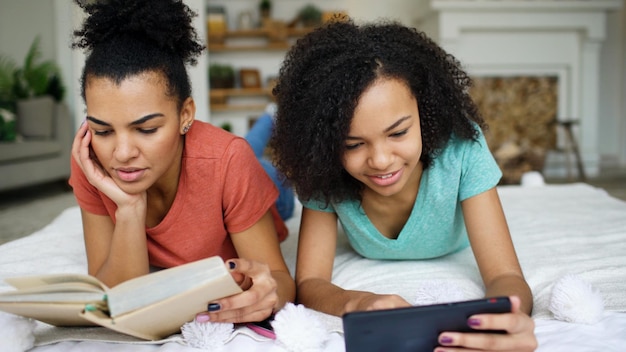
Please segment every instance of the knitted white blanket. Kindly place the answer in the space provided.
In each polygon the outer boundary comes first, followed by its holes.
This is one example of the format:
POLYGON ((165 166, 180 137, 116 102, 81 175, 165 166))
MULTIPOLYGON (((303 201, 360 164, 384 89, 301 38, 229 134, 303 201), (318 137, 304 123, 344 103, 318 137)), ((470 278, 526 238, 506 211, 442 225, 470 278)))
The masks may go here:
MULTIPOLYGON (((548 309, 553 283, 566 274, 575 274, 598 290, 605 299, 605 310, 626 311, 626 202, 609 197, 604 191, 583 184, 526 188, 518 187, 500 187, 499 192, 519 259, 526 278, 533 291, 534 299, 533 318, 552 318, 548 309)), ((353 252, 344 240, 339 246, 335 264, 335 274, 333 280, 345 288, 371 290, 382 293, 399 293, 411 302, 423 296, 423 287, 431 288, 433 281, 462 290, 465 298, 480 298, 483 294, 483 285, 471 249, 437 259, 421 261, 378 261, 363 259, 353 252)))
MULTIPOLYGON (((602 296, 606 311, 626 312, 626 202, 609 197, 605 192, 585 184, 539 186, 537 187, 506 186, 498 188, 519 258, 534 295, 535 305, 533 315, 538 321, 538 338, 546 344, 559 331, 568 331, 569 336, 583 336, 576 324, 569 324, 566 329, 554 329, 554 317, 549 309, 554 282, 570 273, 586 282, 602 296)), ((424 261, 375 261, 362 258, 352 251, 343 236, 338 245, 333 281, 344 288, 368 290, 383 293, 396 293, 415 303, 422 304, 482 297, 483 286, 470 249, 441 258, 424 261)), ((86 265, 79 208, 75 207, 66 210, 49 225, 32 235, 0 246, 0 278, 33 274, 59 272, 86 272, 86 265)), ((290 269, 294 273, 299 217, 297 213, 288 223, 291 235, 281 246, 290 269)), ((330 331, 341 331, 341 322, 339 318, 318 314, 330 331)), ((626 314, 607 313, 602 321, 622 321, 622 332, 626 327, 626 314)), ((58 340, 79 338, 82 336, 67 336, 67 331, 58 335, 58 340)), ((50 329, 42 329, 46 332, 42 338, 50 340, 50 329)), ((0 291, 10 288, 0 281, 0 291)), ((622 336, 616 341, 624 343, 626 338, 622 336)), ((0 331, 8 327, 0 325, 0 331)), ((98 337, 90 336, 84 338, 93 339, 98 337)))

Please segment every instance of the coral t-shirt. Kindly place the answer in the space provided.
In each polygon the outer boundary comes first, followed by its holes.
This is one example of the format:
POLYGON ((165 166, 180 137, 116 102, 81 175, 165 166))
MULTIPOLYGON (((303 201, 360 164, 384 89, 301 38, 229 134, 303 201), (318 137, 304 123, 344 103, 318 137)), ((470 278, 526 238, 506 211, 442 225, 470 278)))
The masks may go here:
MULTIPOLYGON (((286 238, 288 231, 274 205, 278 195, 277 189, 260 164, 245 139, 233 135, 219 128, 200 121, 195 121, 185 138, 181 170, 177 193, 173 204, 161 223, 151 228, 146 228, 148 250, 151 265, 164 268, 175 266, 216 255, 221 256, 224 260, 238 256, 228 233, 243 232, 255 223, 270 209, 280 242, 286 238)), ((79 206, 85 211, 99 215, 108 215, 115 221, 116 204, 88 182, 84 174, 76 162, 72 159, 70 183, 79 206)))

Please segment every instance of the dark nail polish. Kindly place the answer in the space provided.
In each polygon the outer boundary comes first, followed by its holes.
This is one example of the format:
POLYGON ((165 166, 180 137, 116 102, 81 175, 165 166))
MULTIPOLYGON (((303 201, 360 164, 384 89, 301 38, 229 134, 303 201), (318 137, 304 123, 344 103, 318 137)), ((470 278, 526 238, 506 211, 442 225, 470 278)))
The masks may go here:
POLYGON ((229 268, 232 269, 230 270, 235 269, 236 265, 235 263, 231 261, 232 262, 228 262, 229 268))
POLYGON ((440 343, 445 344, 449 344, 453 342, 453 339, 451 337, 447 336, 444 336, 440 338, 440 343))
POLYGON ((211 312, 215 312, 220 310, 221 308, 220 304, 218 303, 209 303, 207 307, 207 311, 211 312))
POLYGON ((473 318, 468 320, 468 324, 473 327, 479 327, 481 325, 481 321, 478 319, 473 319, 473 318))

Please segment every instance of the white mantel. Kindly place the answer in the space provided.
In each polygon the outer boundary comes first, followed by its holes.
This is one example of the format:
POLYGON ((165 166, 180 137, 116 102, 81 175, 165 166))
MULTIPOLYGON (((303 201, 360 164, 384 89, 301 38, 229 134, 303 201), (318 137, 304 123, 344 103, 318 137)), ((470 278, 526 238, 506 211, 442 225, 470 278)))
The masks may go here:
POLYGON ((587 174, 591 176, 597 175, 599 169, 598 132, 600 50, 606 35, 606 13, 618 9, 624 4, 621 0, 430 0, 430 21, 439 43, 449 52, 459 59, 469 73, 475 76, 499 76, 544 75, 557 76, 559 81, 558 119, 577 119, 581 122, 577 135, 587 174))

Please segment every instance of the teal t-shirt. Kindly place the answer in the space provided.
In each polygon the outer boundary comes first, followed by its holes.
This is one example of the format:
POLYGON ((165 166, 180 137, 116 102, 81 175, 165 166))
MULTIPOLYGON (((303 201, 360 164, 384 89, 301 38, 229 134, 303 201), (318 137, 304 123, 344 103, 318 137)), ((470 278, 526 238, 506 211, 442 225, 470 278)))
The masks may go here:
POLYGON ((324 202, 316 200, 302 201, 305 207, 315 210, 336 213, 352 247, 363 257, 374 259, 386 259, 409 260, 435 258, 463 249, 469 245, 461 207, 461 201, 486 191, 496 186, 502 174, 489 149, 482 133, 477 141, 452 138, 424 172, 421 179, 418 195, 410 216, 405 225, 396 239, 390 239, 382 235, 369 220, 357 199, 335 203, 331 202, 327 207, 324 202))

